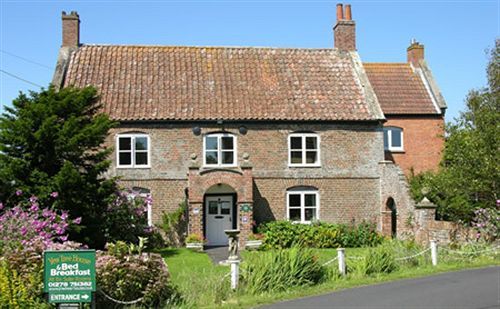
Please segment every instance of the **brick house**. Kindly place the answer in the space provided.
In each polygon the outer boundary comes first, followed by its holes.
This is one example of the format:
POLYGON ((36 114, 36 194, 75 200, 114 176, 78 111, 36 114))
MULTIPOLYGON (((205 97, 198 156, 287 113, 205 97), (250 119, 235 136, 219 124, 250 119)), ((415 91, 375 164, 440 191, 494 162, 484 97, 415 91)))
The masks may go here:
MULTIPOLYGON (((151 223, 160 222, 162 213, 175 210, 185 200, 188 205, 188 234, 204 235, 210 245, 226 244, 225 229, 236 228, 241 230, 243 240, 251 233, 254 220, 258 223, 271 220, 284 219, 305 223, 316 220, 344 223, 374 222, 383 233, 396 236, 412 230, 405 223, 414 210, 404 175, 398 166, 384 158, 384 123, 402 127, 406 134, 410 127, 384 115, 384 108, 396 105, 394 95, 377 99, 388 88, 376 66, 362 63, 355 46, 355 23, 352 19, 350 6, 337 5, 338 22, 334 28, 335 48, 325 49, 97 45, 81 44, 79 40, 79 16, 74 12, 62 15, 63 39, 53 83, 56 87, 94 85, 100 93, 104 111, 120 125, 111 131, 106 144, 115 148, 109 175, 120 176, 122 184, 151 194, 155 202, 148 214, 151 223)), ((416 78, 412 70, 408 78, 412 80, 416 78)))

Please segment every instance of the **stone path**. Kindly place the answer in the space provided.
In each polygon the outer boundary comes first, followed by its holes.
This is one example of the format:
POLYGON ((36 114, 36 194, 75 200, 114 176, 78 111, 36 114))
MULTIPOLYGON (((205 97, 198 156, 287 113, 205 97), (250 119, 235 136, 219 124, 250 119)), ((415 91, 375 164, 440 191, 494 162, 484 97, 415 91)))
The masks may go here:
POLYGON ((228 246, 205 246, 204 251, 211 259, 213 263, 218 265, 220 263, 219 262, 227 260, 229 254, 228 250, 228 246))

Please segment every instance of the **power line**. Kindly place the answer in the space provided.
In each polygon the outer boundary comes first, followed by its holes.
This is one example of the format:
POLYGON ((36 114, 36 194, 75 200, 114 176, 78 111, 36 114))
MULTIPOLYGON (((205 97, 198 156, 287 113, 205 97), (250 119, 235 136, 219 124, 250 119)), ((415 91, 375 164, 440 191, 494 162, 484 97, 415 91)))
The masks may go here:
POLYGON ((31 63, 47 69, 52 70, 52 68, 44 64, 28 59, 17 55, 0 49, 1 52, 16 58, 20 59, 29 63, 31 63))
POLYGON ((38 84, 22 78, 18 76, 11 73, 7 72, 2 69, 0 69, 0 73, 1 72, 16 79, 20 80, 35 86, 40 87, 44 87, 38 84))

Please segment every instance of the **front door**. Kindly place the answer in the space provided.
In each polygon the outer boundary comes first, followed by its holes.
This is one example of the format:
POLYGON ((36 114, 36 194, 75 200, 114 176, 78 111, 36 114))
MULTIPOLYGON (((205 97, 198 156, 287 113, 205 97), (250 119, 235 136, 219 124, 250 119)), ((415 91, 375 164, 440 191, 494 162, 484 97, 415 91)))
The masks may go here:
POLYGON ((207 196, 205 200, 206 210, 205 209, 206 221, 206 236, 208 243, 206 244, 213 246, 228 245, 228 238, 224 231, 225 230, 232 229, 233 225, 232 221, 233 219, 233 196, 227 195, 221 196, 207 196))

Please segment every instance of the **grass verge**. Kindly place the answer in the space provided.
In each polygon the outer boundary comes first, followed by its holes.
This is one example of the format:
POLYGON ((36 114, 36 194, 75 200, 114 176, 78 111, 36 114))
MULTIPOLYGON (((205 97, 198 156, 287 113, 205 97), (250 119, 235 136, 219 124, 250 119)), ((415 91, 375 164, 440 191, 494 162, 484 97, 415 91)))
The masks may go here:
MULTIPOLYGON (((184 296, 186 302, 180 307, 187 308, 249 308, 271 303, 303 297, 323 294, 344 289, 380 283, 402 279, 415 278, 451 271, 490 266, 500 266, 500 259, 498 254, 491 256, 482 256, 466 259, 443 259, 435 268, 431 265, 428 257, 422 257, 419 266, 415 267, 402 263, 398 270, 391 273, 378 273, 368 276, 359 274, 355 270, 354 261, 347 261, 348 267, 351 263, 353 271, 345 277, 338 277, 327 280, 317 285, 294 288, 281 292, 250 294, 243 289, 234 292, 230 291, 228 278, 222 279, 229 271, 229 267, 214 265, 206 254, 194 252, 186 249, 165 249, 158 252, 164 256, 169 267, 172 281, 184 296)), ((337 249, 314 249, 319 261, 324 263, 337 256, 337 249)), ((366 254, 369 249, 365 248, 347 248, 345 256, 361 256, 366 254)), ((259 254, 259 252, 243 251, 242 256, 243 260, 253 254, 259 254)), ((334 262, 329 266, 334 271, 338 264, 334 262)))

